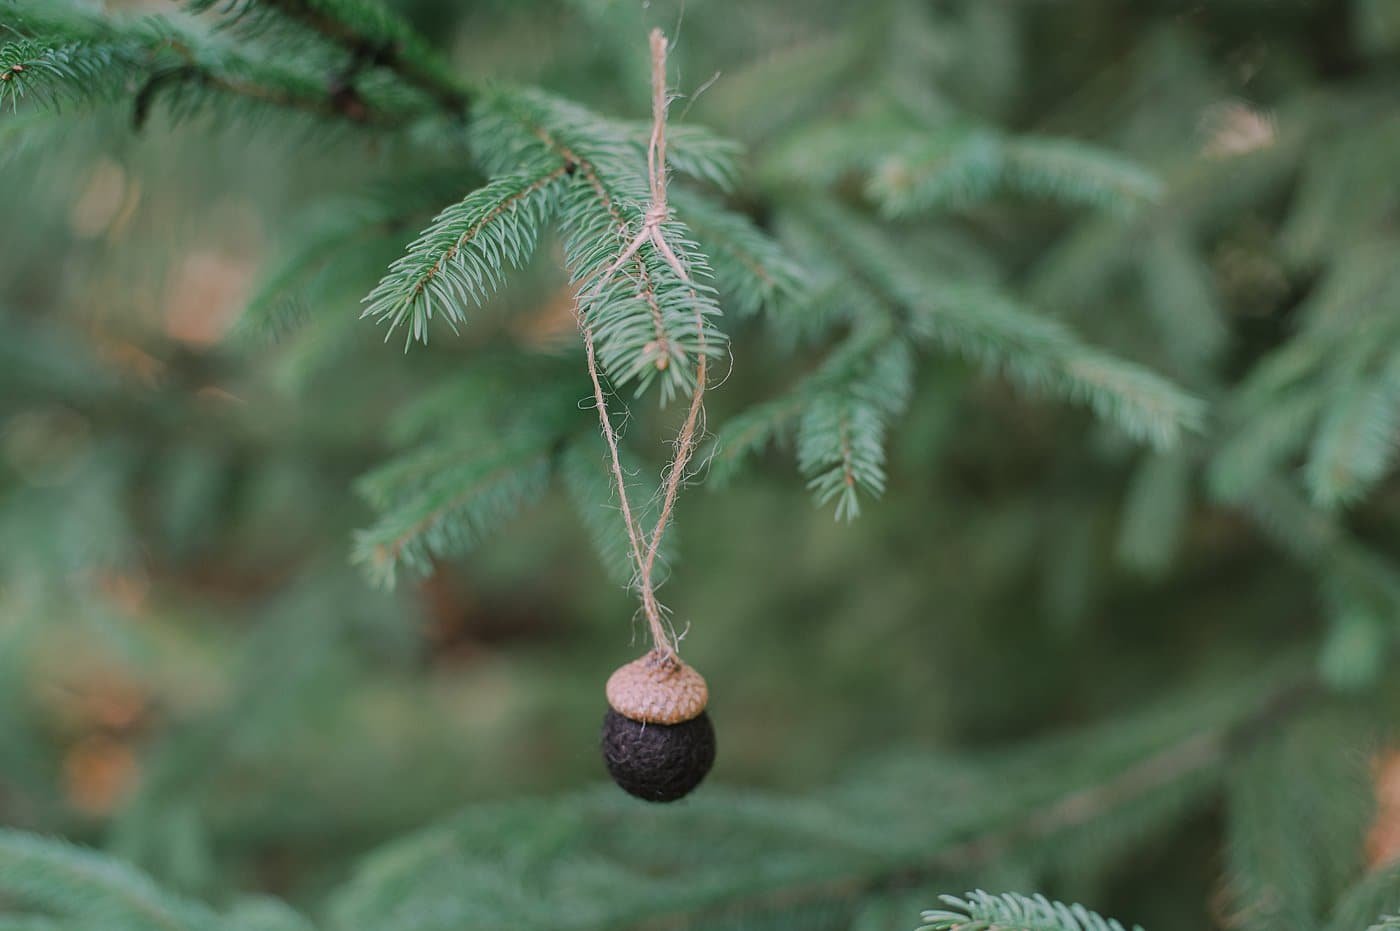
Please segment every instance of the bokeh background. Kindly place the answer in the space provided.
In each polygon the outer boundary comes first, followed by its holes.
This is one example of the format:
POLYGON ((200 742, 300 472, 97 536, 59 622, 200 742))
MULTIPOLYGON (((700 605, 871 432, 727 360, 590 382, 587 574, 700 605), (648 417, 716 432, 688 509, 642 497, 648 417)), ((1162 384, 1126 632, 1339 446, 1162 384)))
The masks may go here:
MULTIPOLYGON (((730 200, 763 225, 775 203, 804 197, 792 167, 806 125, 855 118, 870 97, 949 108, 976 127, 1079 138, 1133 159, 1163 179, 1162 196, 1128 216, 999 196, 890 227, 986 267, 1028 302, 1205 398, 1211 415, 1176 457, 1149 455, 1075 406, 1025 393, 948 355, 923 363, 909 412, 890 428, 888 491, 848 524, 815 505, 781 442, 723 488, 693 487, 682 501, 667 600, 685 629, 684 656, 708 676, 721 753, 711 783, 802 795, 890 752, 987 748, 1107 718, 1203 681, 1291 663, 1349 687, 1375 682, 1393 635, 1397 491, 1384 466, 1340 507, 1306 477, 1337 378, 1382 376, 1362 350, 1397 346, 1396 158, 1400 153, 1400 6, 1388 0, 1063 0, 649 5, 601 0, 467 3, 397 2, 467 76, 536 83, 607 113, 646 116, 645 29, 659 24, 677 37, 675 85, 700 94, 675 105, 682 118, 746 143, 746 174, 730 200), (1300 366, 1284 411, 1258 368, 1288 347, 1300 366), (1329 313, 1344 321, 1323 346, 1298 336, 1329 313), (1268 513, 1219 487, 1276 491, 1268 513)), ((393 415, 451 375, 501 351, 577 360, 556 244, 455 336, 445 329, 410 352, 359 317, 358 303, 415 230, 328 264, 274 339, 241 325, 245 309, 324 203, 399 173, 401 152, 358 135, 280 119, 153 118, 136 131, 127 102, 61 118, 19 110, 0 117, 0 822, 112 850, 175 888, 213 899, 253 889, 312 903, 368 849, 470 803, 569 792, 604 779, 596 745, 605 676, 645 643, 632 597, 603 570, 574 506, 554 487, 470 550, 383 590, 350 560, 353 534, 376 520, 355 482, 400 447, 393 415)), ((1222 926, 1222 808, 1207 803, 1154 834, 1152 843, 1061 886, 1155 928, 1222 926)), ((812 345, 784 345, 783 321, 732 323, 733 370, 710 398, 711 426, 782 390, 818 357, 812 345)), ((671 418, 642 401, 630 440, 648 467, 659 467, 671 418)), ((1383 810, 1354 854, 1365 867, 1390 857, 1383 810)), ((465 165, 456 191, 424 192, 424 216, 483 180, 465 165)), ((174 4, 110 1, 113 12, 172 12, 174 4)), ((498 417, 526 416, 520 397, 498 397, 498 417)), ((835 182, 835 196, 861 203, 858 181, 835 182)), ((1383 748, 1357 746, 1355 760, 1384 759, 1383 748)))

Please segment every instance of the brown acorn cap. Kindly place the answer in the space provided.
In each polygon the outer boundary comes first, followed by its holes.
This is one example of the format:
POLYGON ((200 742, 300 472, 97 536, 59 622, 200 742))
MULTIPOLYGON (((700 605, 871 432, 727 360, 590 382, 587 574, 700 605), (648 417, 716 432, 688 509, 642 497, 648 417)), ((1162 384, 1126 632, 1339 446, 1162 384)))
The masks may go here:
POLYGON ((704 711, 708 700, 708 688, 702 676, 678 658, 655 650, 619 668, 608 678, 605 691, 608 703, 618 713, 638 722, 673 725, 694 719, 704 711))

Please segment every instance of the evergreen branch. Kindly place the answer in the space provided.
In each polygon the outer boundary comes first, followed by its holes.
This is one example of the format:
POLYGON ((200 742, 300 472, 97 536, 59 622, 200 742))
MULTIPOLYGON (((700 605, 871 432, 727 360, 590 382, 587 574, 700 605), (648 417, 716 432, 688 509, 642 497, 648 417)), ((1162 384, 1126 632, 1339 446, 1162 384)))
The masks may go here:
POLYGON ((1394 917, 1400 910, 1400 864, 1393 861, 1375 868, 1354 882, 1338 899, 1325 924, 1321 926, 1324 931, 1355 931, 1366 927, 1370 931, 1378 928, 1384 931, 1397 931, 1400 927, 1400 918, 1394 917))
POLYGON ((478 306, 501 285, 505 266, 521 267, 533 251, 541 230, 554 210, 554 184, 566 174, 565 165, 544 165, 493 181, 441 212, 366 298, 362 316, 387 325, 388 334, 406 323, 410 340, 428 341, 428 325, 436 312, 454 325, 465 321, 465 305, 469 302, 478 306))
POLYGON ((1400 352, 1396 352, 1386 368, 1373 378, 1350 377, 1331 393, 1310 450, 1305 475, 1313 501, 1321 507, 1332 508, 1353 503, 1370 491, 1389 471, 1400 448, 1400 352))
POLYGON ((507 443, 499 449, 479 454, 460 443, 427 447, 380 468, 361 479, 356 490, 384 514, 375 525, 356 534, 353 555, 379 585, 392 589, 400 564, 425 573, 433 557, 459 554, 471 548, 545 489, 551 469, 552 443, 539 437, 523 436, 507 443))
MULTIPOLYGON (((49 80, 41 93, 38 79, 21 80, 51 106, 63 101, 106 102, 134 89, 134 122, 139 126, 145 122, 154 100, 161 95, 172 96, 172 108, 181 114, 196 111, 204 102, 199 93, 210 89, 225 97, 367 125, 399 126, 412 112, 388 108, 387 102, 365 97, 352 88, 328 88, 323 81, 290 67, 250 58, 207 37, 185 32, 169 21, 155 16, 127 19, 104 16, 62 6, 35 5, 29 0, 8 0, 12 25, 27 41, 26 49, 42 48, 41 65, 36 62, 35 78, 49 80)), ((10 75, 27 75, 29 71, 14 71, 11 62, 10 75)))
POLYGON ((802 392, 796 391, 788 395, 755 405, 729 420, 715 432, 708 460, 710 464, 710 487, 722 488, 736 476, 747 459, 760 452, 797 422, 810 401, 802 392))
POLYGON ((1229 329, 1208 261, 1181 230, 1163 230, 1152 238, 1150 250, 1140 263, 1146 309, 1153 320, 1176 374, 1182 377, 1199 377, 1218 361, 1229 341, 1229 329))
POLYGON ((1055 799, 1031 811, 1019 822, 1002 829, 990 831, 939 853, 934 863, 950 870, 958 866, 989 863, 1019 846, 1053 837, 1063 831, 1089 823, 1144 796, 1218 766, 1225 758, 1225 736, 1218 730, 1207 730, 1187 737, 1114 773, 1110 778, 1055 799))
POLYGON ((1367 580, 1366 586, 1388 591, 1393 574, 1364 547, 1346 533, 1334 515, 1311 506, 1304 495, 1291 482, 1277 475, 1267 475, 1260 478, 1255 484, 1227 500, 1250 515, 1263 531, 1286 552, 1311 569, 1345 574, 1367 580))
MULTIPOLYGON (((718 135, 703 126, 670 126, 668 130, 667 164, 671 169, 696 180, 707 182, 724 191, 732 190, 738 180, 739 170, 738 160, 743 151, 742 145, 735 141, 718 135)), ((617 124, 640 151, 644 154, 652 131, 652 123, 637 121, 617 124)))
POLYGON ((1291 392, 1246 419, 1241 415, 1232 416, 1232 420, 1244 422, 1228 433, 1218 446, 1210 463, 1207 474, 1212 493, 1225 500, 1232 500, 1249 494, 1306 446, 1309 434, 1320 413, 1322 399, 1312 392, 1291 392))
POLYGON ((355 490, 379 515, 374 525, 357 534, 353 557, 378 585, 392 587, 400 565, 423 573, 435 559, 456 555, 476 547, 529 501, 541 495, 578 419, 573 385, 557 378, 560 362, 505 354, 479 363, 421 395, 399 410, 394 418, 393 439, 412 448, 358 479, 355 490), (537 388, 502 411, 498 400, 524 380, 537 388))
POLYGON ((0 893, 16 900, 113 931, 217 931, 217 916, 201 905, 181 899, 157 887, 147 876, 130 867, 93 852, 66 843, 7 830, 0 830, 0 893))
MULTIPOLYGON (((634 583, 634 572, 627 533, 620 516, 618 494, 604 465, 607 454, 596 434, 572 440, 561 457, 559 467, 565 489, 609 577, 618 584, 627 585, 634 583)), ((670 537, 664 536, 658 558, 664 563, 670 560, 673 548, 670 537)), ((655 519, 654 507, 639 509, 636 519, 644 527, 655 519)), ((624 455, 623 464, 624 475, 633 476, 638 470, 632 467, 624 455)), ((634 495, 634 500, 655 502, 655 496, 649 494, 634 495)))
POLYGON ((620 275, 604 278, 616 252, 611 246, 613 213, 567 200, 566 213, 583 222, 566 222, 565 252, 579 299, 580 318, 596 337, 599 357, 615 388, 635 383, 638 396, 658 381, 661 404, 694 390, 693 366, 702 354, 710 359, 724 355, 726 340, 712 323, 721 313, 710 286, 702 283, 710 276, 707 262, 678 223, 665 223, 663 235, 682 250, 692 281, 682 280, 653 243, 642 243, 629 263, 638 277, 620 275))
POLYGON ((296 222, 287 246, 277 250, 237 323, 232 337, 248 345, 277 340, 302 323, 309 306, 341 298, 341 290, 360 289, 366 271, 385 268, 402 254, 408 232, 418 229, 446 199, 459 196, 464 185, 461 170, 404 173, 355 195, 334 199, 315 206, 296 222))
POLYGON ((391 70, 406 82, 431 96, 448 112, 457 116, 465 116, 470 103, 470 93, 411 26, 395 13, 373 0, 233 0, 187 0, 187 5, 196 12, 218 7, 220 12, 235 19, 249 15, 256 8, 266 8, 303 25, 350 52, 355 58, 391 70))
MULTIPOLYGON (((852 172, 874 172, 874 177, 868 182, 867 193, 883 190, 885 185, 901 186, 904 163, 901 159, 907 153, 914 154, 915 144, 905 124, 880 114, 867 114, 853 118, 827 119, 795 132, 768 154, 761 173, 776 180, 797 181, 821 187, 834 185, 852 172)), ((915 138, 926 144, 932 140, 915 138)))
POLYGON ((263 277, 236 326, 235 334, 246 343, 255 339, 277 340, 297 327, 306 311, 305 292, 326 269, 355 245, 378 235, 386 235, 406 225, 409 214, 377 204, 358 203, 341 209, 355 210, 357 214, 352 221, 340 215, 299 237, 292 248, 279 256, 275 267, 263 277))
MULTIPOLYGON (((1125 931, 1124 926, 1116 920, 1107 919, 1078 904, 1069 905, 1046 899, 1042 894, 1030 897, 1014 893, 995 895, 980 891, 968 892, 964 898, 947 895, 939 897, 948 908, 924 911, 922 918, 925 923, 918 931, 1125 931)), ((1141 931, 1140 926, 1134 926, 1134 931, 1141 931)))
POLYGON ((660 225, 661 236, 689 270, 689 281, 682 279, 651 238, 636 239, 647 224, 646 207, 652 195, 634 140, 623 128, 582 108, 538 92, 501 88, 481 98, 473 125, 474 148, 486 171, 502 171, 524 159, 563 165, 572 180, 562 185, 559 213, 564 234, 565 259, 578 300, 581 323, 594 333, 598 356, 615 388, 634 382, 640 394, 659 381, 661 403, 693 391, 693 368, 700 352, 715 358, 725 353, 726 337, 713 323, 720 313, 709 282, 712 276, 706 259, 682 223, 670 217, 660 225))
POLYGON ((1009 186, 1025 194, 1043 197, 1062 203, 1115 210, 1129 210, 1140 204, 1154 202, 1161 198, 1165 188, 1160 179, 1137 164, 1113 153, 1075 141, 1049 138, 1021 137, 1010 140, 1006 146, 1005 178, 1009 186))
POLYGON ((224 920, 228 931, 317 931, 311 921, 289 906, 275 899, 264 897, 242 899, 228 912, 224 920))
POLYGON ((1083 342, 1073 331, 1060 322, 1033 313, 999 291, 981 284, 949 281, 927 274, 903 259, 883 235, 839 210, 817 206, 812 212, 820 227, 855 274, 870 282, 882 298, 906 313, 908 330, 917 340, 932 342, 1002 374, 1032 391, 1052 394, 1086 405, 1097 415, 1116 424, 1130 436, 1162 449, 1174 447, 1183 431, 1199 428, 1205 413, 1201 402, 1159 375, 1083 342))
POLYGON ((911 393, 914 361, 907 345, 896 340, 869 347, 857 345, 853 354, 865 364, 852 365, 852 359, 838 355, 816 379, 818 387, 798 427, 797 463, 819 505, 836 500, 836 520, 849 520, 859 515, 859 491, 878 498, 885 490, 885 435, 890 420, 904 411, 911 393))
POLYGON ((765 308, 772 309, 783 301, 799 299, 803 291, 804 271, 775 240, 757 228, 747 217, 724 208, 705 197, 678 187, 671 194, 679 218, 691 229, 711 262, 716 289, 725 297, 725 305, 739 316, 752 315, 765 308))
POLYGON ((958 130, 917 140, 905 140, 894 153, 879 159, 867 184, 867 193, 879 206, 885 216, 893 218, 914 215, 938 208, 963 207, 984 200, 994 192, 1004 177, 1006 160, 1004 141, 999 135, 987 130, 958 130))
POLYGON ((850 401, 841 403, 822 398, 809 408, 802 422, 798 451, 799 470, 810 476, 807 487, 816 495, 818 505, 836 499, 836 520, 850 520, 859 515, 857 485, 876 497, 884 493, 885 473, 879 462, 883 455, 884 424, 870 406, 850 401))
POLYGON ((374 855, 333 901, 332 914, 342 925, 394 931, 442 931, 462 927, 595 931, 693 922, 704 914, 779 901, 785 906, 865 898, 873 891, 958 874, 1032 845, 1051 845, 1070 832, 1143 805, 1188 781, 1207 782, 1225 758, 1225 748, 1292 708, 1298 693, 1288 689, 1259 702, 1258 682, 1246 686, 1237 681, 1211 699, 1146 715, 1073 737, 981 757, 933 757, 865 767, 849 782, 799 800, 713 789, 681 808, 641 810, 610 793, 478 808, 395 843, 374 855), (938 796, 945 804, 912 811, 898 799, 938 796), (723 838, 677 850, 674 837, 723 838), (541 849, 538 831, 547 831, 552 842, 541 849), (522 875, 545 877, 548 883, 520 881, 522 875))
POLYGON ((93 85, 100 81, 113 62, 110 56, 98 51, 94 53, 77 46, 47 47, 28 38, 0 45, 0 109, 8 103, 12 110, 17 109, 19 101, 26 93, 33 93, 44 104, 56 107, 62 100, 80 98, 93 85))
POLYGON ((1227 865, 1234 926, 1246 931, 1312 931, 1321 927, 1337 896, 1361 873, 1365 833, 1372 814, 1371 779, 1365 761, 1340 749, 1364 742, 1367 736, 1334 715, 1317 714, 1303 718, 1260 742, 1232 768, 1229 785, 1227 865))
POLYGON ((48 917, 29 915, 6 915, 0 914, 0 931, 80 931, 79 926, 48 917))
POLYGON ((898 113, 873 113, 853 125, 847 121, 821 126, 792 140, 769 168, 822 185, 832 184, 851 171, 867 174, 866 193, 886 217, 904 217, 941 209, 968 207, 1006 190, 1063 204, 1124 212, 1160 198, 1164 189, 1160 180, 1134 162, 1105 150, 1072 140, 1029 136, 1012 136, 988 127, 957 124, 931 131, 908 129, 908 117, 898 113))
POLYGON ((1191 510, 1192 459, 1183 449, 1164 454, 1158 453, 1144 457, 1129 486, 1124 504, 1117 545, 1118 557, 1124 564, 1149 575, 1158 575, 1167 569, 1180 544, 1191 510))
POLYGON ((712 482, 721 486, 735 475, 745 460, 763 449, 779 435, 796 428, 798 465, 819 505, 835 500, 837 520, 850 520, 859 515, 861 494, 879 498, 885 489, 885 437, 891 423, 906 409, 913 387, 914 361, 908 342, 878 329, 854 335, 825 361, 819 370, 798 383, 788 394, 751 407, 721 427, 715 435, 710 456, 712 482))
POLYGON ((1343 692, 1357 692, 1376 685, 1384 668, 1392 637, 1389 616, 1393 608, 1384 596, 1377 597, 1340 572, 1334 577, 1324 577, 1319 580, 1327 606, 1328 628, 1323 638, 1318 657, 1319 674, 1329 686, 1343 692))
POLYGON ((154 101, 163 94, 168 94, 178 99, 182 92, 210 89, 235 97, 279 108, 299 111, 319 117, 342 118, 352 123, 396 125, 397 121, 372 110, 357 96, 322 92, 319 88, 306 87, 289 73, 270 80, 258 80, 192 63, 188 63, 157 69, 150 72, 134 96, 132 121, 137 128, 144 126, 148 120, 154 101))

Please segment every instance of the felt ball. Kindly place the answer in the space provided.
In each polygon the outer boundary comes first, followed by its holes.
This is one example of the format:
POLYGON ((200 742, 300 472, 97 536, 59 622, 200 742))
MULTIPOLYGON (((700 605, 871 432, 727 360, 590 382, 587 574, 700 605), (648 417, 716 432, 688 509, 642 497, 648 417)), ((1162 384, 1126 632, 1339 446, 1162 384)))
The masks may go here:
POLYGON ((689 720, 674 724, 647 723, 634 720, 610 708, 605 717, 602 730, 602 752, 609 774, 624 791, 643 800, 654 802, 671 802, 684 797, 702 781, 714 763, 716 752, 715 732, 709 718, 703 711, 689 720))

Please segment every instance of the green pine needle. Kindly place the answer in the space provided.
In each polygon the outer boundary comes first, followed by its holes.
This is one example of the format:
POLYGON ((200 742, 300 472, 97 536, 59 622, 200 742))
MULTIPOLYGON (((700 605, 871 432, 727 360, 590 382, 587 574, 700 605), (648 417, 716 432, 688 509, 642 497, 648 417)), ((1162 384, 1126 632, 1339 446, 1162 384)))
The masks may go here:
MULTIPOLYGON (((924 911, 922 918, 925 923, 918 931, 1125 931, 1124 926, 1116 920, 1105 918, 1078 904, 1070 905, 1050 900, 1042 895, 1026 896, 1014 893, 996 895, 974 890, 961 899, 954 896, 941 896, 942 900, 949 908, 924 911)), ((1134 925, 1134 931, 1141 931, 1140 927, 1134 925)))

